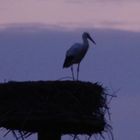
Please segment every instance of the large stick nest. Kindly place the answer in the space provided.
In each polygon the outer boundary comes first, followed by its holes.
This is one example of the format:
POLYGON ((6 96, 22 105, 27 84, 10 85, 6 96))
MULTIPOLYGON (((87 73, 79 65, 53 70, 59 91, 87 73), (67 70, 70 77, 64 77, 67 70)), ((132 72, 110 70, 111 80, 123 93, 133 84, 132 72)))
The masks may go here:
POLYGON ((17 130, 25 132, 25 131, 29 132, 50 131, 54 131, 58 132, 62 134, 91 134, 100 133, 105 130, 107 123, 105 119, 105 113, 107 109, 107 100, 105 90, 100 84, 96 83, 85 82, 77 81, 37 81, 35 82, 15 82, 1 83, 0 86, 0 126, 12 130, 17 130))

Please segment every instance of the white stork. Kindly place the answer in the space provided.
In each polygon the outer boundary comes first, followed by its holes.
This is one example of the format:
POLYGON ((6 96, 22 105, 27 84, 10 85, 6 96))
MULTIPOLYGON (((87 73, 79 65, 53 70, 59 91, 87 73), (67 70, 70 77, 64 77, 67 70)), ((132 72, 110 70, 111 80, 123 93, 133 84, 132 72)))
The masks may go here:
POLYGON ((81 60, 83 59, 89 47, 89 44, 88 39, 90 40, 95 44, 96 44, 95 42, 91 37, 89 33, 85 32, 82 34, 83 43, 76 43, 69 48, 66 53, 65 62, 64 60, 63 68, 67 68, 71 66, 71 69, 73 80, 75 80, 74 75, 73 68, 73 64, 78 64, 77 71, 77 79, 78 81, 79 73, 79 69, 81 60))

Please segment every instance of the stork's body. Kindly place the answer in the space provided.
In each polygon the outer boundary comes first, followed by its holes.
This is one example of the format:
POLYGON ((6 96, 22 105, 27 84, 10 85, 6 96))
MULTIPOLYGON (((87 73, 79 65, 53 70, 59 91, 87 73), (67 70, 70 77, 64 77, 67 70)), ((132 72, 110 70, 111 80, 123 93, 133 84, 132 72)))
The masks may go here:
POLYGON ((79 68, 81 60, 83 59, 89 47, 88 39, 89 39, 95 44, 96 44, 92 38, 90 37, 89 33, 85 32, 84 32, 82 36, 83 42, 84 43, 76 43, 73 45, 71 47, 66 53, 66 57, 63 65, 63 68, 67 68, 71 66, 72 76, 74 81, 73 65, 74 64, 78 64, 77 71, 77 79, 78 81, 79 72, 79 68))

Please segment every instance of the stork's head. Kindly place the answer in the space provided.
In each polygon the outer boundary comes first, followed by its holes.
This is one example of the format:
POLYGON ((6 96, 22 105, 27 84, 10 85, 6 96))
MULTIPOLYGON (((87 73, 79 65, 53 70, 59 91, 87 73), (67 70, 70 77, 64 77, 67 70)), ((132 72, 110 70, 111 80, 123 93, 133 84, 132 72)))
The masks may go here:
POLYGON ((84 32, 82 36, 84 40, 85 39, 88 39, 94 43, 95 44, 97 43, 93 40, 88 32, 84 32))

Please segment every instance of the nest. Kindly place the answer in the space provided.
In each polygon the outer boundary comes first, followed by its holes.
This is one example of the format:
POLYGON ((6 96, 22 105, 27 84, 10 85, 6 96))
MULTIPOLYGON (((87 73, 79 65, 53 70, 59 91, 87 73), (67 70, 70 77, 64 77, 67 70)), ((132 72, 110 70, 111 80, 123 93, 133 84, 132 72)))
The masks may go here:
POLYGON ((107 95, 104 88, 100 84, 96 83, 85 82, 79 81, 42 81, 16 82, 12 81, 14 82, 2 83, 0 85, 0 127, 3 127, 11 131, 14 135, 17 129, 20 134, 23 137, 33 133, 42 131, 47 132, 56 132, 62 134, 75 134, 73 135, 84 134, 90 135, 95 134, 100 134, 110 125, 106 123, 105 114, 108 109, 107 102, 107 95))

